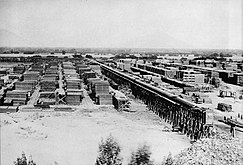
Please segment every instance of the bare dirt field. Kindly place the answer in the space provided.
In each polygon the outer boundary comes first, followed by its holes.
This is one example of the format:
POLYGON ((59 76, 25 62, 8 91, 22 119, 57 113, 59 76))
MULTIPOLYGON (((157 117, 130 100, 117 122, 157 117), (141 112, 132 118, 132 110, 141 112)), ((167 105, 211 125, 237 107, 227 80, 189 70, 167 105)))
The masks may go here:
POLYGON ((122 148, 121 154, 124 165, 128 162, 132 151, 136 150, 139 146, 145 143, 151 146, 152 158, 155 163, 159 163, 171 152, 173 156, 182 150, 190 146, 190 140, 184 135, 172 132, 166 132, 169 128, 168 124, 162 122, 160 118, 151 112, 147 112, 145 105, 132 101, 132 107, 137 112, 118 112, 110 107, 100 107, 93 109, 80 109, 72 113, 58 112, 44 112, 38 113, 30 112, 10 114, 1 114, 1 165, 10 165, 24 151, 27 156, 32 155, 33 160, 39 165, 51 165, 55 164, 64 165, 93 165, 98 154, 98 145, 102 138, 106 138, 111 134, 115 137, 122 148))

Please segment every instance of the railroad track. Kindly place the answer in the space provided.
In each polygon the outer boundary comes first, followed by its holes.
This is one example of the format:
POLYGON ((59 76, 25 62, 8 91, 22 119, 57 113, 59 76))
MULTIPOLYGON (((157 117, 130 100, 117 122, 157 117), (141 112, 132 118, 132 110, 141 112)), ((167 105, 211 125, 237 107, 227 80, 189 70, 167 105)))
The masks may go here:
POLYGON ((110 78, 118 84, 128 85, 132 92, 135 97, 142 100, 148 107, 151 110, 173 126, 173 127, 178 128, 181 132, 185 134, 193 140, 210 135, 210 128, 212 128, 213 119, 211 110, 206 108, 198 107, 193 103, 183 99, 176 95, 171 94, 159 88, 147 83, 128 74, 119 71, 107 66, 104 64, 94 61, 101 66, 103 74, 110 78))

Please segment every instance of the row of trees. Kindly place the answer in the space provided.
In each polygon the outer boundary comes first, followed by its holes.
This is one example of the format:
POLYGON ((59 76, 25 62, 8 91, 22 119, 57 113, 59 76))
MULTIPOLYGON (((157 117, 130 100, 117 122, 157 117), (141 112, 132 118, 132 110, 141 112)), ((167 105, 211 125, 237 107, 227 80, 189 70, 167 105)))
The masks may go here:
MULTIPOLYGON (((121 148, 119 144, 116 140, 111 134, 105 141, 102 139, 100 144, 99 145, 99 154, 97 157, 95 165, 122 165, 122 160, 124 159, 120 156, 121 148)), ((128 165, 154 165, 153 161, 151 159, 151 153, 150 148, 148 145, 144 145, 140 147, 136 150, 137 151, 131 153, 130 161, 129 161, 128 165)), ((173 165, 173 160, 171 154, 169 154, 167 158, 164 158, 164 161, 159 165, 173 165)))

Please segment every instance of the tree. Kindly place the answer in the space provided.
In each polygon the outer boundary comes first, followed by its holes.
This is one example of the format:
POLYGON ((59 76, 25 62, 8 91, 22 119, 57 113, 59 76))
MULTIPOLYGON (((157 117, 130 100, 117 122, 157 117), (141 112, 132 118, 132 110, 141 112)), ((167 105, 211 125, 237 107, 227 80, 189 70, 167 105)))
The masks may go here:
POLYGON ((173 161, 171 153, 169 153, 169 154, 165 161, 162 165, 173 165, 173 161))
POLYGON ((110 135, 104 142, 102 138, 100 145, 99 143, 99 154, 96 160, 96 161, 95 165, 122 165, 122 159, 119 155, 121 149, 119 145, 112 135, 110 135))
POLYGON ((131 159, 128 165, 152 165, 153 163, 150 159, 151 154, 150 147, 146 145, 142 145, 144 146, 138 148, 137 151, 132 153, 131 158, 131 159))
POLYGON ((91 58, 89 59, 93 58, 91 55, 87 55, 84 57, 89 58, 91 58))

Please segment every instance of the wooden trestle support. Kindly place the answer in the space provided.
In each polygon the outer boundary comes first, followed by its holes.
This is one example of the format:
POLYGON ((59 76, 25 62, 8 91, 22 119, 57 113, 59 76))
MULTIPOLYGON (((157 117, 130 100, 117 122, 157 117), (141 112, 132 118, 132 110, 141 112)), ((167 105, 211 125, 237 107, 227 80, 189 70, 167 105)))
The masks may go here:
POLYGON ((160 116, 165 121, 169 123, 174 127, 179 128, 180 132, 187 135, 190 139, 195 140, 199 139, 203 137, 207 137, 211 135, 212 126, 211 124, 207 124, 206 119, 206 111, 204 108, 192 107, 188 105, 181 103, 176 102, 169 99, 164 96, 159 95, 143 86, 129 81, 121 75, 116 74, 108 69, 101 66, 102 70, 102 73, 106 76, 110 78, 118 84, 120 85, 124 85, 131 89, 133 95, 137 98, 141 100, 148 106, 149 110, 151 110, 156 114, 160 116))

